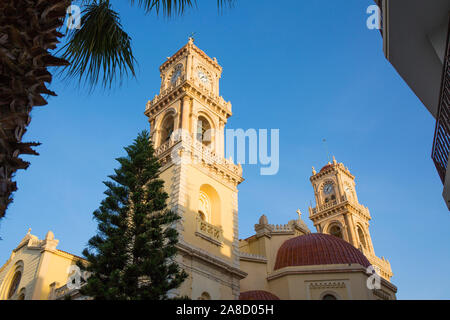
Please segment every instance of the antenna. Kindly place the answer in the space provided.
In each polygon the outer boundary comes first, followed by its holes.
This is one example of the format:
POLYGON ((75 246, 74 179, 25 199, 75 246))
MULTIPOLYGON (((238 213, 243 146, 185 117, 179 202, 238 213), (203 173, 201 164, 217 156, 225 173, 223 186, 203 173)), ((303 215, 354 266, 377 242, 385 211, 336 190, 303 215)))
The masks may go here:
POLYGON ((323 140, 325 151, 326 152, 327 162, 330 162, 330 158, 329 155, 327 142, 325 138, 323 138, 323 140))

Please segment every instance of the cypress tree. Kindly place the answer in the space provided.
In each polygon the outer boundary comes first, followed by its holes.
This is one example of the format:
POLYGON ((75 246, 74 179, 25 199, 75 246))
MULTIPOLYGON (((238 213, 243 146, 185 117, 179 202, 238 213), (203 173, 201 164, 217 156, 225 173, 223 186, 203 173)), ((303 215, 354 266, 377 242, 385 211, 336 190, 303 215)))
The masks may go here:
POLYGON ((163 181, 159 179, 158 172, 160 165, 156 157, 147 131, 142 131, 135 140, 133 144, 125 148, 127 156, 116 159, 120 165, 113 175, 108 177, 112 180, 104 182, 107 188, 105 192, 106 197, 93 215, 98 224, 98 233, 89 240, 87 248, 82 252, 89 263, 85 266, 80 266, 90 274, 86 284, 81 288, 80 293, 100 300, 148 300, 167 299, 169 290, 178 288, 187 276, 174 260, 177 252, 178 233, 174 226, 180 218, 177 213, 167 209, 168 194, 163 190, 163 181))

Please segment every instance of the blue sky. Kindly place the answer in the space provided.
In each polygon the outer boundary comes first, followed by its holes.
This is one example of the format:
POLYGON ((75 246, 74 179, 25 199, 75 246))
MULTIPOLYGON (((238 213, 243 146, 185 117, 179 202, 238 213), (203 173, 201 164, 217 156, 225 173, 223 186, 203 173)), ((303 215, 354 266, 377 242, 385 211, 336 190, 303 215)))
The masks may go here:
POLYGON ((312 165, 319 169, 328 161, 322 138, 327 138, 329 151, 356 176, 357 191, 360 202, 369 208, 372 216, 371 234, 376 254, 390 259, 394 274, 392 282, 399 287, 398 299, 450 299, 450 278, 447 273, 450 266, 450 215, 441 197, 442 185, 430 157, 435 122, 430 114, 383 56, 380 33, 366 29, 366 8, 372 4, 372 0, 320 1, 283 1, 283 6, 268 0, 238 1, 233 9, 218 14, 215 1, 200 0, 196 10, 191 10, 183 17, 168 19, 147 15, 121 1, 115 8, 121 12, 123 25, 132 36, 135 54, 139 64, 137 78, 126 81, 122 87, 109 91, 98 90, 90 94, 70 83, 55 79, 51 87, 59 96, 50 99, 47 106, 33 110, 31 124, 25 138, 28 142, 37 140, 43 143, 38 149, 41 155, 37 157, 27 157, 32 163, 28 170, 17 175, 19 190, 5 217, 0 224, 0 264, 7 260, 12 250, 31 226, 32 233, 42 238, 50 229, 60 241, 59 249, 79 255, 96 228, 91 215, 103 198, 104 187, 102 183, 117 165, 114 159, 124 154, 123 147, 131 143, 139 131, 149 128, 144 113, 145 103, 158 92, 160 83, 158 66, 185 44, 190 33, 196 32, 196 44, 211 57, 216 57, 224 69, 221 81, 221 95, 233 104, 233 114, 226 128, 280 128, 280 172, 274 176, 260 176, 258 166, 244 166, 245 181, 239 187, 239 225, 241 238, 249 236, 260 215, 267 214, 270 223, 283 224, 297 217, 296 210, 300 208, 309 227, 314 229, 307 217, 308 207, 313 199, 313 191, 309 181, 312 165))

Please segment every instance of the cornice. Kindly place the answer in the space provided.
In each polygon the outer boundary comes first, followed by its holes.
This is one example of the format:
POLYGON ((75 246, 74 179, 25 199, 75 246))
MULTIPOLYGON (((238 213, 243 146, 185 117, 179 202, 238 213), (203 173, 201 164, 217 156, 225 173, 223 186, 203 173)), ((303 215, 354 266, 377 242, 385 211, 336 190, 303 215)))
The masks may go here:
POLYGON ((274 271, 268 275, 267 280, 270 281, 282 277, 292 275, 315 274, 341 273, 347 273, 360 272, 366 274, 366 268, 358 264, 346 264, 344 265, 317 265, 312 268, 309 266, 291 266, 280 269, 274 271))
POLYGON ((191 256, 198 258, 204 262, 209 263, 219 268, 224 269, 228 272, 241 279, 245 278, 248 274, 242 270, 231 265, 230 263, 211 255, 210 253, 197 248, 184 242, 179 242, 176 246, 180 251, 191 256))
POLYGON ((260 263, 267 264, 267 259, 265 256, 254 254, 243 252, 239 252, 240 260, 245 261, 260 263))
MULTIPOLYGON (((315 274, 338 273, 362 273, 367 276, 366 268, 358 264, 350 264, 348 265, 318 265, 311 268, 311 266, 292 266, 273 271, 272 273, 267 276, 267 282, 281 277, 292 275, 303 274, 315 274)), ((397 293, 397 287, 393 284, 387 280, 380 276, 380 280, 381 284, 391 290, 395 293, 397 293)))
POLYGON ((356 178, 352 175, 347 167, 342 163, 336 163, 322 171, 321 171, 310 177, 310 182, 316 181, 321 179, 325 176, 330 175, 330 173, 335 173, 340 172, 347 176, 348 177, 353 180, 356 178))
POLYGON ((199 48, 191 40, 181 48, 173 55, 164 62, 159 68, 160 72, 163 72, 169 68, 173 63, 177 61, 185 55, 189 55, 190 52, 194 52, 205 60, 220 73, 222 72, 222 68, 215 59, 211 59, 204 51, 199 48))
POLYGON ((335 215, 344 214, 348 212, 355 215, 368 222, 371 218, 368 208, 365 207, 359 204, 355 204, 347 200, 345 201, 336 203, 335 205, 323 209, 319 208, 310 208, 310 219, 315 223, 322 221, 324 219, 331 217, 335 215))
POLYGON ((210 91, 206 90, 205 88, 199 87, 193 82, 189 80, 185 80, 173 87, 163 90, 151 100, 147 102, 144 114, 150 118, 152 118, 158 114, 163 108, 171 103, 175 100, 184 96, 187 95, 198 100, 200 103, 208 105, 222 120, 226 122, 226 119, 232 115, 231 107, 231 103, 224 100, 223 97, 216 95, 210 91))

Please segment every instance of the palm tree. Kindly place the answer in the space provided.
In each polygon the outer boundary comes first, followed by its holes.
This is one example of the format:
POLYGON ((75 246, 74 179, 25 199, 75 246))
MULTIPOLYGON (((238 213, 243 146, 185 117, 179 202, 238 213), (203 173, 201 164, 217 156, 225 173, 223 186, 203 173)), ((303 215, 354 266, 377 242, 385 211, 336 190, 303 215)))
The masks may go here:
MULTIPOLYGON (((114 11, 110 0, 1 0, 0 5, 0 180, 0 219, 4 217, 7 207, 12 201, 12 193, 17 190, 17 184, 12 179, 18 169, 28 169, 29 163, 19 157, 23 154, 39 155, 32 147, 41 144, 37 142, 22 142, 22 138, 31 120, 30 113, 33 107, 46 105, 47 101, 42 95, 57 96, 45 86, 52 81, 52 75, 49 71, 48 67, 64 67, 67 75, 93 86, 100 85, 108 89, 118 80, 130 75, 135 76, 135 64, 130 37, 122 27, 119 14, 114 11), (61 57, 57 57, 49 51, 56 49, 60 39, 66 36, 58 31, 63 26, 67 8, 72 2, 80 4, 83 8, 79 29, 68 30, 66 44, 61 48, 62 52, 61 57)), ((137 5, 147 13, 153 12, 167 16, 182 15, 186 9, 196 6, 196 0, 129 0, 130 5, 137 5)), ((217 0, 218 9, 231 4, 234 0, 217 0)))

